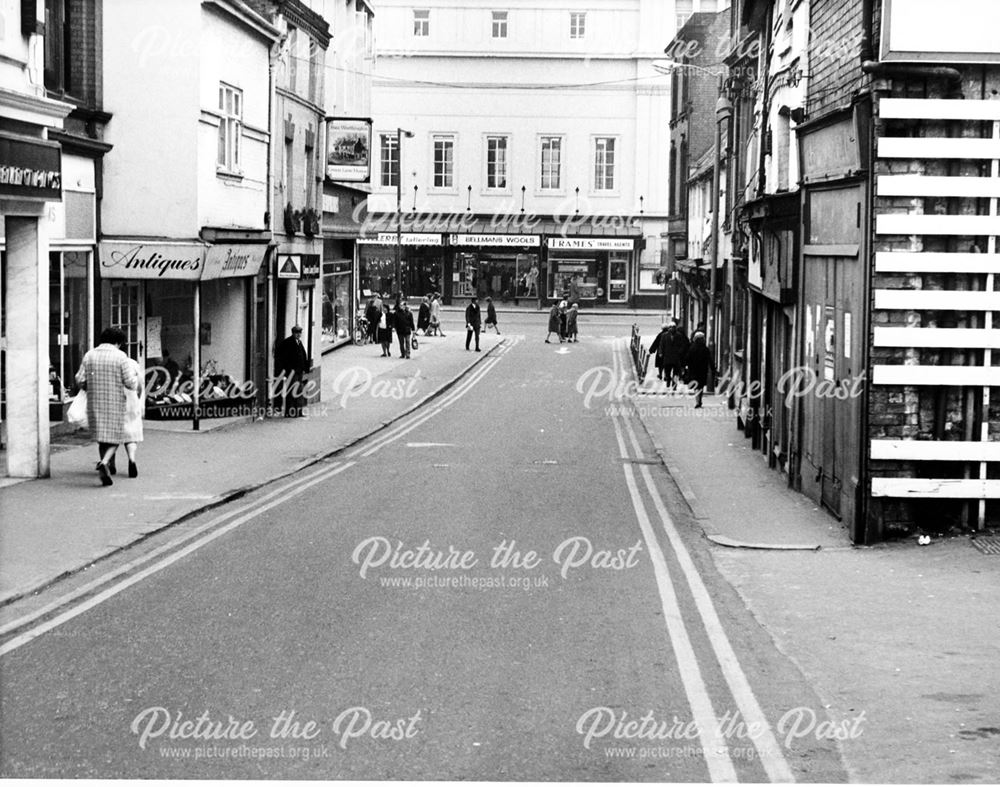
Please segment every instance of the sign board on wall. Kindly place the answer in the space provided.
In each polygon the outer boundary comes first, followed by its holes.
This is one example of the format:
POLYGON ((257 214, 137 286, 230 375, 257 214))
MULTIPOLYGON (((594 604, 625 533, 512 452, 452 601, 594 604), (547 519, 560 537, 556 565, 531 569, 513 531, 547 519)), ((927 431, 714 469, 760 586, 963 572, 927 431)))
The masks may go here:
POLYGON ((507 247, 537 247, 540 243, 540 236, 536 235, 471 234, 451 234, 450 243, 457 246, 484 246, 507 247))
POLYGON ((881 59, 908 62, 973 63, 988 63, 1000 61, 1000 39, 996 33, 1000 28, 1000 4, 993 0, 950 0, 945 6, 938 0, 883 0, 881 59))
POLYGON ((372 121, 368 119, 345 118, 328 120, 326 177, 330 180, 352 182, 368 182, 370 178, 372 121))
POLYGON ((263 261, 267 248, 266 244, 216 244, 209 247, 206 253, 202 280, 242 277, 256 275, 263 261))
POLYGON ((580 250, 585 251, 596 250, 631 251, 634 247, 634 240, 630 238, 557 238, 548 238, 547 245, 549 249, 566 250, 580 250))
POLYGON ((0 197, 7 197, 28 199, 61 200, 62 189, 61 148, 59 144, 45 140, 0 133, 0 197))
POLYGON ((102 278, 115 279, 151 279, 196 281, 200 279, 204 262, 205 246, 201 244, 185 243, 106 241, 99 244, 100 270, 102 278))

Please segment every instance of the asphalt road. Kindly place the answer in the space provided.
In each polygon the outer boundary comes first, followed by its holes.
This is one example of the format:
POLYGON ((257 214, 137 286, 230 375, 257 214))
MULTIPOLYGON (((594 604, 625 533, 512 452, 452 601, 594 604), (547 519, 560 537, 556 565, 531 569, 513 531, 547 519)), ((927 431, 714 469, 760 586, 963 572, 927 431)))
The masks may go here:
POLYGON ((0 775, 7 777, 255 778, 588 781, 843 781, 847 777, 821 705, 796 668, 777 649, 714 568, 681 499, 636 419, 614 410, 610 396, 584 396, 627 364, 622 327, 585 320, 580 344, 543 344, 534 318, 503 320, 510 340, 447 394, 349 452, 208 517, 203 544, 166 552, 164 565, 66 612, 64 621, 18 646, 7 643, 0 665, 4 701, 0 721, 0 775))

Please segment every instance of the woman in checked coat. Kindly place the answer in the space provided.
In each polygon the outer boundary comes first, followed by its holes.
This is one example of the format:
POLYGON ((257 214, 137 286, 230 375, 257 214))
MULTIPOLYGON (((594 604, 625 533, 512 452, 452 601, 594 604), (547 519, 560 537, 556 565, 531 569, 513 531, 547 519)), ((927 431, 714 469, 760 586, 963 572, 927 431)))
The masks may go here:
POLYGON ((126 389, 135 392, 138 388, 138 375, 128 356, 121 349, 126 340, 124 333, 118 328, 107 328, 100 334, 100 344, 86 353, 75 380, 87 393, 87 412, 89 425, 94 438, 99 442, 100 459, 96 468, 103 485, 109 487, 112 483, 110 467, 119 444, 128 441, 130 437, 125 431, 126 409, 126 389))

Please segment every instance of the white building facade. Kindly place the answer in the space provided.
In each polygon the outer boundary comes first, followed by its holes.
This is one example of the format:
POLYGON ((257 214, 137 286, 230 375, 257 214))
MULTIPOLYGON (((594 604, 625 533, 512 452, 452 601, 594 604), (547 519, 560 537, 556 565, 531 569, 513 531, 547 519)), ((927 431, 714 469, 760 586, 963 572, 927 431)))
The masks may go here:
POLYGON ((44 2, 0 2, 0 249, 2 310, 0 348, 2 355, 2 429, 6 452, 6 474, 13 477, 48 477, 49 471, 51 383, 49 373, 50 293, 49 260, 51 216, 58 213, 63 199, 63 172, 61 144, 50 139, 50 131, 61 130, 74 105, 48 97, 45 81, 44 2))
POLYGON ((409 295, 437 291, 454 300, 474 294, 502 299, 574 299, 585 305, 641 303, 644 292, 662 306, 662 289, 655 282, 668 212, 668 165, 669 79, 652 68, 676 29, 678 9, 673 0, 598 0, 584 4, 539 0, 511 0, 501 3, 476 0, 380 0, 376 4, 376 75, 373 82, 374 166, 368 221, 372 242, 361 249, 360 286, 384 292, 396 288, 396 239, 400 239, 400 288, 409 295))
POLYGON ((266 319, 258 292, 267 286, 263 265, 271 238, 268 195, 272 92, 269 74, 279 35, 274 27, 242 0, 204 0, 165 4, 149 0, 106 0, 104 7, 104 101, 113 116, 105 137, 114 148, 105 156, 102 237, 99 244, 100 308, 103 323, 122 327, 128 338, 127 353, 146 367, 164 369, 149 390, 147 417, 202 419, 231 414, 252 404, 244 392, 263 389, 266 348, 266 319))

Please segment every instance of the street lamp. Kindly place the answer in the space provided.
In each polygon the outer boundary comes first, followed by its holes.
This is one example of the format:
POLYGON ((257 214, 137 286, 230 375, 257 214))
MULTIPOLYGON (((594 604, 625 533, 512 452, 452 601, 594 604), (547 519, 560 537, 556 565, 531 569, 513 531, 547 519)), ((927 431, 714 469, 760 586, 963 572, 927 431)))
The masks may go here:
POLYGON ((413 132, 397 127, 396 139, 397 151, 396 217, 397 230, 396 235, 394 276, 395 282, 395 292, 398 299, 401 293, 401 230, 402 220, 401 216, 402 174, 403 170, 402 149, 402 137, 410 138, 414 137, 413 132))

